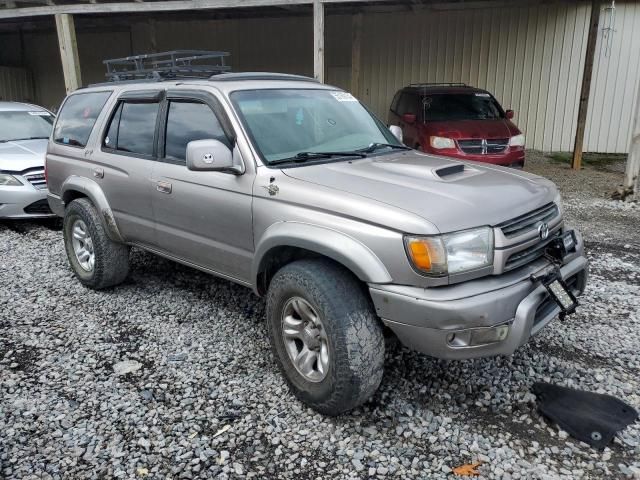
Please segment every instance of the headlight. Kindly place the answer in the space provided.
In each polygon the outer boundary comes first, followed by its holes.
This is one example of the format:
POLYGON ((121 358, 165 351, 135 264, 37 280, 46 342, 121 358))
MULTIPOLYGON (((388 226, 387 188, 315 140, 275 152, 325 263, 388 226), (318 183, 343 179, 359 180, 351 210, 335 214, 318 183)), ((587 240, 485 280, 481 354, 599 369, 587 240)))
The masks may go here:
POLYGON ((558 192, 554 199, 554 202, 557 206, 559 210, 560 214, 562 214, 564 210, 561 194, 559 193, 558 192))
POLYGON ((435 149, 446 149, 455 148, 455 144, 454 140, 449 138, 436 136, 430 136, 430 145, 435 149))
POLYGON ((23 184, 11 175, 7 174, 4 174, 0 173, 0 186, 20 186, 23 184))
POLYGON ((493 230, 487 226, 474 229, 436 236, 422 237, 406 236, 405 241, 408 256, 413 265, 420 271, 433 276, 439 276, 475 270, 492 265, 494 247, 493 230))
POLYGON ((520 134, 510 138, 509 142, 509 146, 520 147, 524 147, 525 145, 525 136, 524 134, 520 134))

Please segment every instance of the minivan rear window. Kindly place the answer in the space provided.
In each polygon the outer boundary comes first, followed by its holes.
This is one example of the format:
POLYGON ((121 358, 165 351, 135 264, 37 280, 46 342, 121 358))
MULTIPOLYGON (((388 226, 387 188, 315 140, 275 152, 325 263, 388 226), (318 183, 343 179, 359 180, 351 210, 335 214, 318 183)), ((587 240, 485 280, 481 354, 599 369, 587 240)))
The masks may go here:
POLYGON ((104 105, 111 94, 108 90, 107 91, 95 92, 75 94, 67 98, 59 114, 55 125, 53 138, 55 143, 80 147, 85 147, 97 119, 104 105))

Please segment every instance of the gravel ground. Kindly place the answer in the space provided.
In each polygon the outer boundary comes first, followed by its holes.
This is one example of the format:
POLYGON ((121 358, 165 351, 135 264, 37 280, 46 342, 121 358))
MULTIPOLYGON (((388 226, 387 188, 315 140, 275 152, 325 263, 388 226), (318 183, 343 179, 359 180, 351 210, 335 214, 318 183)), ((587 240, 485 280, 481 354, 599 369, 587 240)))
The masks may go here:
POLYGON ((479 461, 482 478, 640 478, 640 423, 629 427, 602 453, 576 441, 538 416, 530 386, 535 381, 547 381, 614 395, 640 408, 640 209, 637 204, 609 201, 607 196, 621 181, 620 165, 575 172, 531 152, 528 169, 553 178, 563 191, 568 220, 584 231, 591 264, 591 280, 579 312, 565 323, 555 322, 513 356, 458 362, 441 361, 403 349, 389 353, 383 385, 373 399, 361 408, 338 418, 325 418, 295 401, 275 369, 264 326, 264 303, 246 289, 139 251, 133 251, 131 275, 124 285, 102 293, 85 289, 73 278, 66 261, 60 231, 43 224, 0 222, 0 477, 80 479, 87 478, 452 478, 452 467, 479 461))

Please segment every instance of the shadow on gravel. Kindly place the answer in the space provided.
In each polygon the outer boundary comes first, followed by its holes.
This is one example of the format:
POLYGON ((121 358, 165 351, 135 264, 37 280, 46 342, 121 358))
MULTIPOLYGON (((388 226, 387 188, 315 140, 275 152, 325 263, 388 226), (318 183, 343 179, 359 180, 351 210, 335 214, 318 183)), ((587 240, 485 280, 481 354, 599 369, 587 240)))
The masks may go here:
POLYGON ((0 233, 4 230, 8 230, 21 235, 27 235, 40 228, 43 227, 53 231, 62 231, 62 219, 58 218, 52 219, 44 219, 22 220, 0 220, 0 233))

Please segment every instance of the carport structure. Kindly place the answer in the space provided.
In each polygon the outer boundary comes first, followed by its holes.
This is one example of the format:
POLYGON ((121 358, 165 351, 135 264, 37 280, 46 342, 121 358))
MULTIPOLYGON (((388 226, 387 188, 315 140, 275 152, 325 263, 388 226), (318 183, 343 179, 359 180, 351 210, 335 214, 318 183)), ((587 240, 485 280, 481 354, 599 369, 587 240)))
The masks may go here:
POLYGON ((516 120, 527 136, 527 147, 550 151, 571 151, 584 130, 584 151, 630 153, 626 180, 629 187, 636 181, 640 154, 640 1, 526 0, 446 1, 412 0, 146 0, 129 1, 6 0, 0 3, 0 67, 0 78, 0 97, 31 100, 55 109, 67 91, 105 79, 102 59, 176 49, 229 50, 234 71, 263 70, 305 74, 350 90, 384 119, 394 92, 403 85, 416 82, 463 82, 491 90, 505 107, 516 110, 516 120))

